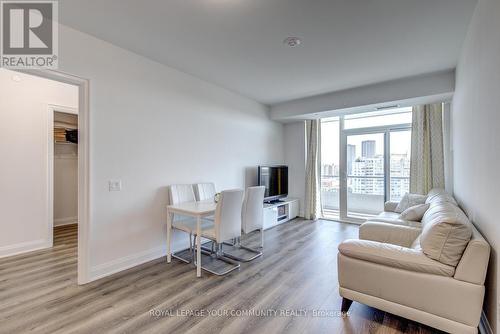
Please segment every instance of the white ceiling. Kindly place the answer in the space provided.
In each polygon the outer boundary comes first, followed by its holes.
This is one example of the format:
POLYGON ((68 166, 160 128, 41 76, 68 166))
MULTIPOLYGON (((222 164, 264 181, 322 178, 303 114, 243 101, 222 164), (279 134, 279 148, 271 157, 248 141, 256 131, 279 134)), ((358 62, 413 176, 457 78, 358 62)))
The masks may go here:
POLYGON ((157 61, 176 68, 270 105, 294 99, 425 73, 455 68, 460 50, 476 0, 147 0, 60 0, 59 17, 62 23, 157 61), (303 42, 299 47, 289 48, 282 43, 287 36, 299 36, 303 42))

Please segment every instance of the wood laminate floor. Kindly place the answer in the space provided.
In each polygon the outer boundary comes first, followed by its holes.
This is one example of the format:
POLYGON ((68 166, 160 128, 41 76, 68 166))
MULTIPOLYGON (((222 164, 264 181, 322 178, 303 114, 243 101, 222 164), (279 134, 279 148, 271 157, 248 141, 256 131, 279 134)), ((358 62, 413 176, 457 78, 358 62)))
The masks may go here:
MULTIPOLYGON (((174 259, 170 265, 162 258, 83 286, 76 285, 76 250, 77 234, 76 225, 55 228, 55 241, 52 249, 0 259, 0 333, 227 333, 436 333, 431 328, 354 302, 350 317, 344 319, 338 316, 341 302, 338 292, 336 261, 337 247, 342 240, 357 237, 357 226, 329 221, 312 222, 304 220, 296 220, 266 231, 264 255, 254 261, 242 264, 240 270, 221 277, 203 272, 203 278, 196 278, 194 267, 174 259), (244 314, 252 309, 255 314, 244 314)), ((258 233, 247 239, 249 244, 259 242, 258 233)))

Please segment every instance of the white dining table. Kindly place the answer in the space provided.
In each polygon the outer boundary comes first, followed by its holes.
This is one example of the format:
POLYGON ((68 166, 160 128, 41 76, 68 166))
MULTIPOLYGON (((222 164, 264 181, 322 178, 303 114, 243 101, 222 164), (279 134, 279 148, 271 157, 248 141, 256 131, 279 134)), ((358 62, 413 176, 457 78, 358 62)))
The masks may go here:
POLYGON ((167 206, 167 262, 170 263, 172 254, 171 253, 172 223, 174 214, 196 218, 197 223, 196 234, 196 269, 197 277, 201 277, 201 223, 203 218, 215 214, 217 204, 212 200, 205 200, 207 201, 189 202, 167 206))

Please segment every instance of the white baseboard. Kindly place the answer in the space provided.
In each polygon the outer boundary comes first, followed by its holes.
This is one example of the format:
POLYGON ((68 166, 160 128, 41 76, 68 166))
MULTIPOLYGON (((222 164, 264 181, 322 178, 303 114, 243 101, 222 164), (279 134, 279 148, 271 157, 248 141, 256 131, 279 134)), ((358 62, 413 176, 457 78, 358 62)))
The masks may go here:
POLYGON ((0 258, 16 255, 37 250, 53 247, 49 240, 40 239, 40 240, 29 241, 0 247, 0 258))
POLYGON ((491 327, 485 314, 484 311, 482 311, 479 325, 479 333, 484 334, 491 334, 493 333, 491 327))
MULTIPOLYGON (((88 283, 111 275, 121 271, 126 270, 131 268, 162 257, 165 257, 167 253, 167 249, 166 244, 159 247, 148 250, 110 261, 93 267, 91 268, 88 283)), ((188 234, 182 232, 174 233, 172 240, 172 253, 189 247, 189 243, 188 234)), ((202 239, 202 243, 209 240, 202 239)))
POLYGON ((54 226, 60 226, 72 224, 78 223, 78 218, 76 215, 75 217, 71 217, 61 218, 54 219, 54 226))
POLYGON ((117 259, 92 267, 90 271, 90 275, 89 282, 97 280, 113 274, 142 264, 153 260, 157 259, 166 255, 166 246, 160 247, 148 250, 117 259))

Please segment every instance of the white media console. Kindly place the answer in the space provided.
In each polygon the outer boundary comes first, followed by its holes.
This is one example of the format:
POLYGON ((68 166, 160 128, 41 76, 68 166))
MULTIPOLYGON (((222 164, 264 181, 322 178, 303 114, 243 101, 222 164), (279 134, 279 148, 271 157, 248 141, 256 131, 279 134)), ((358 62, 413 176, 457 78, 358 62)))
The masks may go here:
POLYGON ((264 203, 264 229, 268 229, 291 220, 299 216, 299 199, 287 198, 280 201, 280 202, 269 204, 271 203, 264 203))

